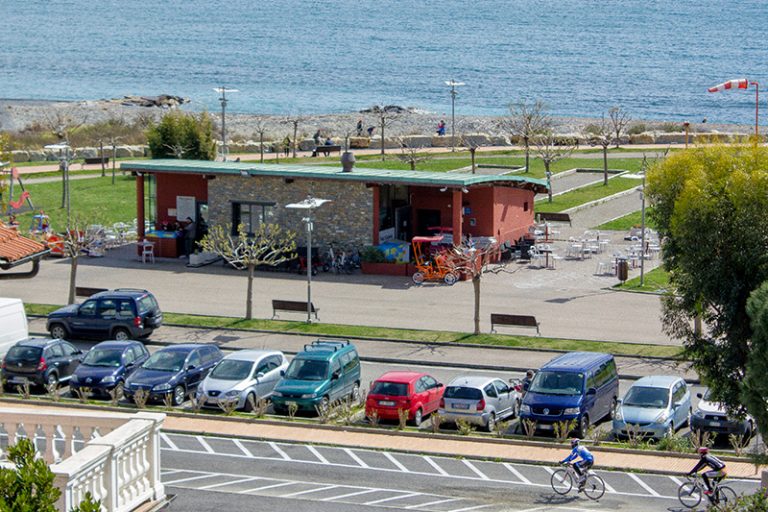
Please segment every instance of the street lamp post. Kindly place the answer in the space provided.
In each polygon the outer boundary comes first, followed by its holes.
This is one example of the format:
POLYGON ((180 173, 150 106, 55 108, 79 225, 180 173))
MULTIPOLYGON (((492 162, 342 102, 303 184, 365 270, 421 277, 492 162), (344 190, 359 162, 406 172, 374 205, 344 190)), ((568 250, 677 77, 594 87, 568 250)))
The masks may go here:
POLYGON ((314 198, 310 195, 304 200, 298 203, 287 204, 285 208, 292 209, 302 210, 306 212, 306 216, 302 220, 306 226, 307 243, 306 258, 307 284, 307 323, 311 323, 312 307, 311 298, 312 266, 311 248, 312 242, 313 220, 312 215, 316 209, 331 200, 314 198))
POLYGON ((452 79, 444 83, 451 87, 451 111, 452 113, 451 118, 452 122, 451 131, 451 143, 452 151, 455 151, 455 100, 458 93, 455 88, 464 85, 466 84, 461 82, 457 82, 452 79))
POLYGON ((70 146, 66 143, 58 143, 44 146, 45 149, 54 150, 59 150, 59 157, 61 162, 64 182, 63 187, 67 219, 67 231, 70 231, 71 219, 71 206, 70 202, 69 179, 70 146), (65 151, 62 157, 61 151, 65 151))
POLYGON ((228 89, 223 86, 212 89, 217 92, 218 92, 222 95, 219 99, 222 108, 221 115, 222 137, 222 161, 226 161, 227 155, 227 142, 226 135, 225 114, 227 102, 226 93, 230 92, 240 92, 236 89, 228 89))
POLYGON ((641 170, 641 174, 627 174, 623 176, 626 178, 642 180, 642 185, 637 189, 640 193, 641 203, 641 240, 640 263, 640 288, 644 286, 644 265, 646 253, 646 236, 645 207, 645 180, 647 165, 644 157, 641 170))

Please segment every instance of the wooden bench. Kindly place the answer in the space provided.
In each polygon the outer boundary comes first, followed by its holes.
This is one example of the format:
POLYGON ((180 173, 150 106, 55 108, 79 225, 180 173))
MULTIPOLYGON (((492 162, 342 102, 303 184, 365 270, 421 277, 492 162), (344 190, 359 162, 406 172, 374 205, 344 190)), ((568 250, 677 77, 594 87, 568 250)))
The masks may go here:
POLYGON ((526 315, 519 315, 501 314, 491 313, 491 333, 496 332, 495 327, 497 325, 524 327, 535 328, 537 332, 540 336, 539 323, 534 316, 526 315))
MULTIPOLYGON (((307 313, 307 302, 282 300, 272 300, 273 314, 272 319, 277 318, 277 311, 302 312, 307 313)), ((318 315, 319 309, 315 307, 313 303, 310 303, 311 312, 317 320, 319 320, 318 315)))
POLYGON ((320 145, 315 148, 315 155, 318 155, 320 153, 324 153, 326 157, 332 152, 341 153, 341 145, 320 145))
POLYGON ((109 157, 104 156, 106 157, 84 157, 84 164, 101 164, 103 161, 104 165, 109 163, 109 157))
POLYGON ((75 287, 75 295, 79 297, 89 297, 97 293, 107 291, 109 290, 101 288, 85 287, 75 287))
POLYGON ((548 222, 546 221, 569 223, 567 224, 572 225, 570 216, 566 213, 547 212, 543 212, 538 214, 539 220, 541 222, 548 222))

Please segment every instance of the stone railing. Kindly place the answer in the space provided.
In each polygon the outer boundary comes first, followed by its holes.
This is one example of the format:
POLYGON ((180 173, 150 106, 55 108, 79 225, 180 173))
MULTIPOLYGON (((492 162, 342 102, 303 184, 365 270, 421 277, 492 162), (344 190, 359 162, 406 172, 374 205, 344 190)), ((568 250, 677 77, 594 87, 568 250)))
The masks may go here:
POLYGON ((14 444, 21 436, 33 439, 40 455, 50 464, 55 477, 55 484, 63 493, 56 508, 66 512, 79 504, 88 491, 101 502, 105 512, 128 512, 148 501, 158 501, 165 498, 164 489, 160 479, 160 455, 159 434, 165 415, 152 413, 123 414, 119 413, 111 414, 46 410, 0 408, 0 423, 8 437, 8 444, 14 444))

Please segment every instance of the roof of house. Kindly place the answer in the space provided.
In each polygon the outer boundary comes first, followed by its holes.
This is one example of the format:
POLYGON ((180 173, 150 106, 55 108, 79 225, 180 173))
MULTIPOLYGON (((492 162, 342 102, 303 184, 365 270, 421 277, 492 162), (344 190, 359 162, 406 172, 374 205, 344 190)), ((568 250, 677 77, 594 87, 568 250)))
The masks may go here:
POLYGON ((416 185, 443 187, 469 187, 479 185, 490 185, 529 189, 541 194, 547 191, 547 180, 538 179, 515 175, 485 175, 466 173, 455 173, 382 169, 355 167, 352 172, 343 172, 342 167, 270 164, 170 159, 156 159, 158 160, 126 162, 120 164, 121 169, 142 172, 182 173, 191 174, 261 176, 271 176, 285 178, 325 179, 383 184, 416 185))
POLYGON ((22 263, 33 257, 44 254, 48 251, 45 245, 41 243, 27 238, 20 235, 17 230, 7 226, 0 221, 0 268, 7 269, 22 263))

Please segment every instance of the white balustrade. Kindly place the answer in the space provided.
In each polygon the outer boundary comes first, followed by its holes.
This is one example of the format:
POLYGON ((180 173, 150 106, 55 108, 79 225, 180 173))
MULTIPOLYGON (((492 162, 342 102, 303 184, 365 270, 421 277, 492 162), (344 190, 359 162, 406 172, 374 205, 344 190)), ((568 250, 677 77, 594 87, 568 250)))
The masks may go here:
POLYGON ((7 444, 13 444, 22 437, 33 439, 39 455, 50 464, 56 477, 55 484, 63 491, 58 506, 59 510, 68 511, 80 503, 88 491, 96 499, 101 500, 104 512, 128 512, 148 501, 158 501, 165 497, 164 488, 160 480, 160 455, 159 434, 165 415, 154 413, 103 413, 76 411, 0 408, 0 424, 8 437, 7 444))

